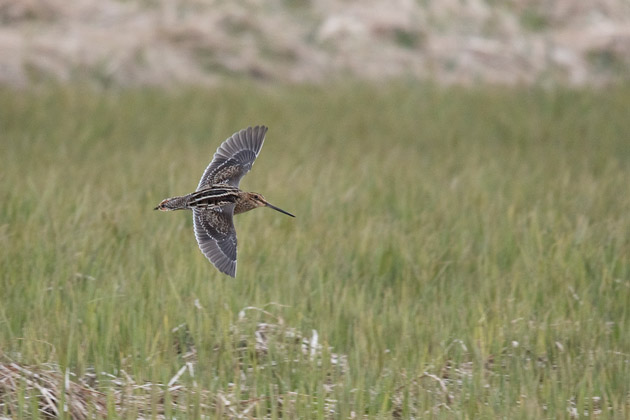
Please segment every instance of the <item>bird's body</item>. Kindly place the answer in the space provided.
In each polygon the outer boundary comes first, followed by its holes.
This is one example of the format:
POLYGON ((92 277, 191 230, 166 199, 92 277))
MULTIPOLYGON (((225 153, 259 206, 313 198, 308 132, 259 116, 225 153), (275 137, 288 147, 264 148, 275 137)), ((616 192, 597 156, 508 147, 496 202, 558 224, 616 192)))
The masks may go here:
POLYGON ((243 191, 238 188, 223 184, 215 184, 186 195, 170 198, 161 203, 164 208, 157 208, 166 211, 172 210, 187 209, 217 210, 227 205, 234 204, 234 214, 239 214, 253 209, 259 207, 257 199, 260 195, 243 191))
POLYGON ((196 239, 202 252, 220 271, 234 277, 236 272, 236 234, 233 222, 233 216, 260 207, 269 207, 293 217, 293 215, 270 204, 258 193, 241 191, 238 187, 240 180, 251 168, 262 146, 267 129, 263 125, 239 131, 225 141, 217 150, 212 161, 204 173, 195 192, 186 195, 169 198, 162 201, 155 209, 165 211, 188 209, 193 210, 193 219, 196 239))

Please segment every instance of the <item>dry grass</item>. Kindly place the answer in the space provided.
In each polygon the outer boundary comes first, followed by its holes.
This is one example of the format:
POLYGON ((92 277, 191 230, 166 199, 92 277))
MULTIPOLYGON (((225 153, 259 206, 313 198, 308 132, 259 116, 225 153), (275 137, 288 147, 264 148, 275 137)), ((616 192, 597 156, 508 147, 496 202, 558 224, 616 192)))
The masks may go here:
MULTIPOLYGON (((121 370, 115 375, 103 372, 97 375, 91 368, 80 377, 54 364, 31 366, 8 360, 0 364, 0 412, 13 416, 34 417, 37 411, 42 418, 61 418, 60 409, 71 419, 107 418, 113 412, 124 419, 131 415, 141 418, 170 418, 169 413, 213 412, 232 418, 247 418, 254 414, 269 411, 269 399, 274 397, 274 404, 290 414, 297 399, 314 397, 294 392, 272 395, 262 395, 242 400, 238 396, 247 391, 248 374, 284 363, 313 364, 321 369, 329 369, 327 386, 330 392, 338 385, 347 369, 347 356, 331 352, 332 348, 325 348, 318 341, 317 331, 313 330, 311 337, 304 337, 294 328, 285 326, 282 318, 275 316, 266 310, 248 306, 240 311, 238 321, 231 328, 231 341, 238 370, 243 373, 242 384, 214 393, 199 388, 195 381, 195 368, 197 364, 197 350, 185 323, 172 329, 174 347, 186 362, 166 384, 145 382, 137 383, 125 370, 121 370), (258 311, 272 321, 257 322, 252 333, 247 315, 251 311, 258 311), (185 374, 191 380, 186 383, 179 383, 185 374), (190 397, 196 400, 193 406, 190 397)), ((334 415, 335 400, 327 397, 323 402, 329 414, 334 415)))
POLYGON ((0 70, 0 82, 14 86, 51 80, 65 81, 86 80, 101 85, 134 85, 213 84, 226 76, 286 82, 316 82, 353 76, 374 80, 412 76, 446 83, 471 84, 481 81, 506 84, 563 82, 577 85, 603 83, 626 78, 630 67, 630 8, 625 0, 596 0, 587 2, 514 0, 506 2, 444 0, 437 2, 371 0, 351 2, 295 0, 252 1, 170 0, 151 1, 81 0, 0 0, 0 70))
MULTIPOLYGON (((247 307, 240 312, 238 321, 231 328, 235 367, 242 373, 241 384, 233 384, 225 390, 213 392, 199 388, 195 380, 195 369, 197 365, 197 350, 185 324, 173 328, 173 345, 186 362, 167 383, 138 382, 122 368, 116 375, 103 372, 97 374, 91 369, 80 376, 55 364, 25 365, 6 356, 0 366, 0 413, 15 418, 69 418, 75 420, 98 418, 109 418, 114 414, 121 418, 170 418, 173 413, 195 417, 205 413, 202 417, 206 418, 211 413, 230 418, 271 418, 279 413, 272 413, 270 399, 274 400, 272 406, 288 415, 294 414, 297 399, 318 399, 316 397, 295 392, 277 393, 241 399, 240 395, 248 392, 249 376, 262 370, 291 362, 297 364, 314 364, 329 377, 326 386, 331 395, 335 386, 339 386, 347 369, 347 356, 334 353, 319 343, 317 331, 313 330, 311 337, 304 337, 296 329, 285 326, 282 319, 261 308, 247 307), (253 325, 247 317, 249 311, 258 311, 275 322, 257 322, 253 332, 248 328, 253 325), (181 382, 185 375, 190 380, 181 382)), ((335 416, 336 402, 331 396, 315 403, 322 404, 328 416, 335 416)))
MULTIPOLYGON (((81 420, 103 418, 167 419, 176 414, 196 418, 211 418, 209 413, 226 418, 291 418, 309 416, 317 417, 319 412, 325 418, 339 418, 339 402, 335 397, 335 388, 343 386, 348 367, 347 355, 336 354, 318 342, 318 332, 313 330, 310 337, 306 337, 294 328, 286 326, 283 319, 262 308, 248 307, 240 311, 238 321, 230 327, 233 356, 237 363, 234 367, 241 375, 239 383, 233 383, 225 389, 213 392, 199 387, 195 379, 195 370, 198 363, 196 346, 185 323, 172 329, 173 346, 185 362, 173 377, 166 383, 138 382, 123 369, 114 374, 102 372, 98 374, 91 369, 80 376, 55 364, 26 365, 3 356, 4 362, 0 363, 0 413, 12 417, 81 420), (287 362, 299 366, 313 365, 325 377, 324 394, 318 396, 290 391, 255 395, 256 389, 248 389, 253 375, 287 362), (266 318, 266 322, 251 321, 246 314, 254 310, 266 318), (309 410, 298 409, 300 402, 309 401, 309 410), (240 398, 244 394, 249 394, 248 398, 240 398)), ((383 372, 381 381, 397 378, 388 410, 393 418, 421 417, 452 412, 451 406, 462 401, 465 383, 473 378, 473 362, 463 362, 457 365, 450 359, 441 366, 411 377, 407 372, 383 372), (430 400, 430 410, 418 402, 430 400)), ((492 356, 482 368, 486 375, 495 375, 492 356)), ((460 347, 464 354, 468 354, 468 348, 456 339, 450 346, 460 347)), ((500 358, 504 360, 516 356, 507 350, 500 358)), ((349 418, 370 418, 352 411, 349 418)), ((369 392, 379 392, 376 386, 369 392)), ((544 361, 538 360, 538 364, 544 366, 544 361)))
MULTIPOLYGON (((97 375, 92 369, 80 376, 55 364, 31 366, 8 360, 5 355, 0 366, 0 413, 13 418, 34 418, 83 420, 101 418, 167 419, 178 414, 187 418, 258 418, 262 419, 308 417, 339 418, 340 401, 335 398, 334 388, 343 386, 345 374, 348 368, 346 355, 332 353, 330 348, 324 349, 318 341, 317 331, 313 330, 311 337, 304 337, 296 329, 285 326, 283 320, 264 309, 249 307, 240 312, 238 322, 231 327, 237 369, 241 374, 241 382, 215 392, 199 387, 195 380, 198 353, 184 323, 173 329, 173 344, 186 362, 167 383, 136 382, 124 369, 115 374, 101 372, 97 375), (328 378, 324 385, 324 395, 316 396, 291 391, 257 395, 248 385, 253 373, 292 361, 297 364, 312 363, 328 378), (246 332, 250 326, 246 311, 257 311, 276 322, 257 322, 253 334, 246 332), (305 401, 309 401, 307 410, 297 408, 305 401)), ((449 359, 439 368, 429 366, 427 371, 411 376, 406 372, 383 372, 381 381, 389 381, 393 376, 397 378, 391 393, 387 410, 392 418, 421 418, 451 413, 466 397, 466 384, 473 380, 475 369, 481 369, 485 378, 495 377, 509 363, 534 366, 541 372, 553 368, 545 358, 537 357, 529 350, 519 351, 519 342, 514 342, 499 355, 489 357, 482 366, 475 367, 472 361, 457 363, 449 359)), ((602 397, 593 397, 591 405, 583 409, 583 415, 597 418, 605 412, 612 413, 612 406, 603 407, 602 397)), ((581 418, 576 399, 567 400, 566 413, 571 418, 581 418)), ((449 345, 459 347, 465 355, 471 356, 465 345, 458 339, 449 345)), ((371 418, 351 411, 348 418, 371 418)), ((482 380, 481 387, 490 387, 490 380, 482 380)), ((370 392, 380 392, 375 385, 370 392)), ((524 404, 526 396, 519 402, 524 404)))

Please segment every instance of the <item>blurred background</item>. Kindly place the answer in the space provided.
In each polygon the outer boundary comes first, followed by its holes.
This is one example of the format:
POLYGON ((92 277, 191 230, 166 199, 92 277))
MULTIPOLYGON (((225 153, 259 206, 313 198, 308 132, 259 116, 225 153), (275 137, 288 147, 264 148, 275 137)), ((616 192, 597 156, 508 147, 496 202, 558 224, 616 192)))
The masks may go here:
POLYGON ((372 80, 406 77, 435 80, 446 83, 469 84, 480 82, 511 84, 560 82, 572 85, 599 84, 627 77, 630 64, 630 3, 626 0, 504 0, 365 0, 359 1, 303 0, 0 0, 0 82, 19 86, 42 80, 70 81, 79 79, 106 85, 168 85, 174 83, 215 83, 228 75, 268 81, 295 82, 318 82, 348 76, 372 80))

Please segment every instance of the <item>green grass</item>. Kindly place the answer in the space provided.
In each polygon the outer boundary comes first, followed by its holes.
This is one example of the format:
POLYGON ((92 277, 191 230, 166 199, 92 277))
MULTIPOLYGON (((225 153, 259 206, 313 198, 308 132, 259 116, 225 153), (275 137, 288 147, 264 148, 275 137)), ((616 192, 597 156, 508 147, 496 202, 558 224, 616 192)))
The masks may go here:
POLYGON ((194 378, 182 374, 181 382, 190 389, 191 405, 204 412, 194 397, 201 388, 213 395, 240 387, 239 400, 266 396, 253 415, 326 418, 360 417, 563 418, 573 411, 619 418, 630 416, 630 117, 630 88, 590 91, 485 88, 477 90, 432 87, 402 82, 386 86, 281 87, 235 86, 213 89, 97 91, 80 88, 46 88, 30 91, 0 90, 0 351, 6 359, 30 364, 55 363, 80 375, 90 369, 119 375, 122 368, 137 381, 168 382, 185 362, 176 344, 183 341, 197 350, 194 378), (297 215, 296 220, 264 208, 236 217, 240 261, 236 280, 220 275, 198 251, 188 212, 160 213, 151 210, 162 198, 191 192, 220 142, 239 128, 262 123, 270 127, 262 154, 240 187, 262 193, 272 203, 297 215), (274 317, 252 310, 239 322, 239 312, 247 306, 262 307, 308 338, 317 329, 320 344, 348 357, 345 373, 330 366, 326 355, 312 361, 295 350, 284 350, 281 336, 271 337, 268 357, 255 357, 253 332, 258 322, 279 322, 274 317), (281 406, 276 396, 299 392, 293 407, 281 406), (239 342, 251 348, 244 360, 239 342))

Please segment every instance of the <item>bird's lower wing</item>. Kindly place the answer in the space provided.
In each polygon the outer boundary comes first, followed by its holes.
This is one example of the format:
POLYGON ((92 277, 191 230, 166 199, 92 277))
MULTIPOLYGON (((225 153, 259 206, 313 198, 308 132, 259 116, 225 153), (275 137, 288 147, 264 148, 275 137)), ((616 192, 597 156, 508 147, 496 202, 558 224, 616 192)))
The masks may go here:
POLYGON ((229 204, 222 207, 210 209, 198 208, 193 209, 193 218, 195 234, 197 241, 202 252, 218 270, 235 278, 236 271, 237 249, 237 241, 236 232, 233 223, 234 204, 229 204))

